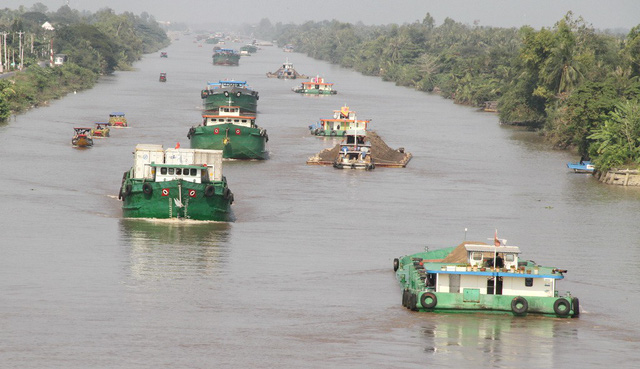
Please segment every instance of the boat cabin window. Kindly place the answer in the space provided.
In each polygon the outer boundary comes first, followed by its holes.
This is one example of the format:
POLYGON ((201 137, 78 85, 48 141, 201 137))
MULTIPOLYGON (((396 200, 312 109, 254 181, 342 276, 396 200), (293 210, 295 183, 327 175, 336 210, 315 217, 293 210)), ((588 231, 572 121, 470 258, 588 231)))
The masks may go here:
POLYGON ((175 171, 176 171, 176 175, 181 175, 182 173, 182 169, 180 168, 176 168, 175 171))
POLYGON ((197 169, 192 169, 194 168, 190 169, 190 175, 192 176, 196 176, 197 174, 197 169))
POLYGON ((174 175, 175 169, 173 168, 168 168, 168 174, 170 175, 174 175))
POLYGON ((239 119, 234 119, 235 124, 236 123, 239 122, 239 119))
POLYGON ((515 255, 513 254, 505 254, 504 257, 504 261, 509 262, 513 262, 515 259, 515 255))
POLYGON ((162 167, 161 169, 160 167, 160 170, 161 174, 166 175, 167 173, 167 168, 162 167))
POLYGON ((533 285, 533 278, 525 278, 525 287, 532 287, 533 285))
POLYGON ((480 252, 474 252, 472 253, 472 257, 471 259, 475 261, 482 261, 483 257, 482 253, 480 252))

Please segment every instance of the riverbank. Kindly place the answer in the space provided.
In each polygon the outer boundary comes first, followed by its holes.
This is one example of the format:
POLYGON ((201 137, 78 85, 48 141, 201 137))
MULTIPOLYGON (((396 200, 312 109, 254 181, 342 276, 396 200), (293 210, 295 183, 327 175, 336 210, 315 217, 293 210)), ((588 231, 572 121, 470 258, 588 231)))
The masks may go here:
POLYGON ((627 186, 640 186, 640 171, 636 169, 614 169, 604 172, 598 172, 594 174, 598 179, 600 181, 606 184, 614 185, 627 186))

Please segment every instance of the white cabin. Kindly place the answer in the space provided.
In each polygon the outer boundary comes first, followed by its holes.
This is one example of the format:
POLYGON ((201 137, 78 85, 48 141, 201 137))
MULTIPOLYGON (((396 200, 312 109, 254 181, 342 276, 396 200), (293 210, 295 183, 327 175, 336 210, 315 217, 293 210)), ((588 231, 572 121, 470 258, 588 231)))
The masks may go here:
POLYGON ((198 183, 216 181, 222 181, 222 150, 189 149, 171 148, 164 150, 162 145, 137 144, 134 154, 134 167, 133 178, 150 180, 155 181, 166 181, 180 179, 198 183))
POLYGON ((241 115, 240 111, 240 107, 236 106, 221 106, 218 111, 218 115, 203 115, 203 126, 211 126, 223 124, 232 124, 247 127, 256 127, 255 120, 256 120, 255 116, 245 116, 241 115))

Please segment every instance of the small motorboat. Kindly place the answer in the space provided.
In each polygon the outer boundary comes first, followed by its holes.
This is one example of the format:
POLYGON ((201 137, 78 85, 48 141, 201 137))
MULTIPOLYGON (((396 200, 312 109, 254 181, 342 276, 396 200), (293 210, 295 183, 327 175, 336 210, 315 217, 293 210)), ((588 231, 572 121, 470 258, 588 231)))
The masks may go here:
POLYGON ((91 135, 93 138, 98 137, 102 138, 103 137, 109 137, 110 135, 109 123, 107 122, 96 122, 94 127, 91 131, 91 135))
POLYGON ((167 78, 166 77, 166 73, 160 73, 159 81, 162 82, 166 82, 167 78))
POLYGON ((595 170, 595 166, 588 160, 580 160, 580 162, 576 163, 567 163, 567 167, 572 170, 576 173, 593 173, 595 170))
POLYGON ((91 137, 90 133, 92 129, 87 127, 74 127, 74 135, 72 139, 72 145, 75 147, 89 147, 93 145, 93 141, 91 137))

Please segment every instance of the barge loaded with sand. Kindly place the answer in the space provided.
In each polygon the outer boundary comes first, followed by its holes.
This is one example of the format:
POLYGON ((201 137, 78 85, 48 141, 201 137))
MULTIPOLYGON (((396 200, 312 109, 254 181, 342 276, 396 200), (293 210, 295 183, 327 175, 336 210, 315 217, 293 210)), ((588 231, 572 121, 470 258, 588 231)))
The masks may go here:
POLYGON ((402 305, 413 311, 482 311, 505 312, 520 316, 531 314, 540 314, 563 318, 579 316, 579 300, 568 292, 563 295, 558 294, 557 283, 564 278, 566 271, 551 267, 541 266, 532 261, 519 261, 520 247, 504 245, 507 240, 498 240, 496 233, 494 246, 479 242, 464 242, 458 246, 422 252, 394 259, 393 265, 396 276, 403 290, 402 305))
MULTIPOLYGON (((406 167, 412 156, 410 153, 406 153, 402 147, 396 150, 391 148, 379 137, 375 131, 367 131, 366 134, 367 139, 370 143, 370 153, 371 161, 374 162, 376 167, 406 167)), ((325 149, 314 156, 310 157, 306 163, 309 165, 329 165, 333 166, 340 155, 341 145, 340 143, 332 148, 325 149)))

